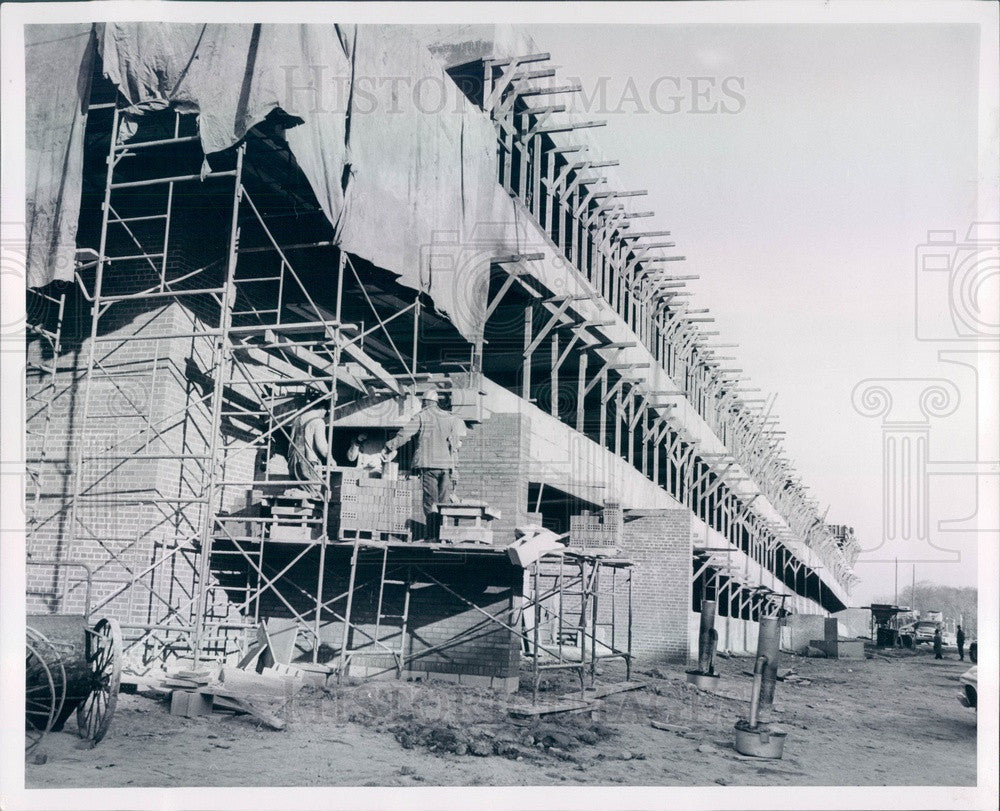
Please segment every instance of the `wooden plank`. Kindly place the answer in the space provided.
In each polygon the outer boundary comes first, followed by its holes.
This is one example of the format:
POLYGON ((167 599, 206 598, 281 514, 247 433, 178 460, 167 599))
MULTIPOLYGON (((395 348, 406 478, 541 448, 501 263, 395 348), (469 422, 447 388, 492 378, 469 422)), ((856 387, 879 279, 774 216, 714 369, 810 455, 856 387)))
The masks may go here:
POLYGON ((511 715, 529 717, 558 713, 576 711, 587 708, 608 696, 621 693, 646 688, 646 683, 630 681, 593 688, 588 688, 582 699, 574 699, 572 693, 552 703, 529 706, 508 706, 508 711, 511 715))
POLYGON ((168 677, 163 679, 160 683, 162 687, 182 689, 194 689, 204 684, 209 683, 207 679, 201 682, 188 679, 181 679, 168 677))
POLYGON ((211 688, 201 688, 198 693, 211 697, 213 704, 213 710, 216 706, 220 709, 241 712, 251 716, 269 728, 282 731, 286 725, 285 721, 249 701, 223 689, 211 688))
POLYGON ((562 702, 547 704, 541 704, 530 706, 525 705, 509 706, 508 709, 509 714, 518 717, 536 717, 544 715, 582 710, 590 707, 592 702, 581 700, 572 702, 562 702))
POLYGON ((653 720, 651 724, 652 727, 660 730, 672 732, 679 734, 691 732, 691 727, 661 722, 653 720))
POLYGON ((645 688, 647 685, 641 682, 628 681, 585 690, 584 699, 590 701, 595 701, 611 695, 645 688))

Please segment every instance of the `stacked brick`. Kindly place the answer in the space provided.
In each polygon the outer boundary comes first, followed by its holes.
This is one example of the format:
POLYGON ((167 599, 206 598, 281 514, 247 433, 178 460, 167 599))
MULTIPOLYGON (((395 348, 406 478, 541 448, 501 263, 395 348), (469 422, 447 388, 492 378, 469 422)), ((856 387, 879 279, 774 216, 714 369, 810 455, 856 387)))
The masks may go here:
POLYGON ((508 543, 514 538, 514 528, 526 523, 528 494, 528 436, 530 425, 527 417, 519 414, 495 414, 472 427, 460 450, 457 473, 457 493, 462 500, 485 502, 501 513, 501 518, 492 522, 495 543, 501 545, 508 543))
POLYGON ((569 543, 571 547, 587 549, 614 549, 620 547, 624 528, 624 517, 620 502, 606 502, 602 511, 596 514, 586 510, 575 516, 570 516, 569 543))
POLYGON ((419 480, 415 478, 394 480, 370 478, 362 476, 355 478, 344 475, 333 485, 332 500, 338 503, 336 533, 342 538, 378 536, 380 534, 409 535, 414 517, 414 505, 419 489, 419 480))

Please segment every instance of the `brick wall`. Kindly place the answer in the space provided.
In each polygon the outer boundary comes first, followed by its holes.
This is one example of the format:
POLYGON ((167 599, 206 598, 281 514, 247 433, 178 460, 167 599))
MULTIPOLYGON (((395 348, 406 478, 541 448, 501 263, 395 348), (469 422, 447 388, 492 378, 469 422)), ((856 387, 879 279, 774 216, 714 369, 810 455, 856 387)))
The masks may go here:
MULTIPOLYGON (((89 307, 71 292, 60 358, 53 358, 44 342, 31 341, 27 348, 29 362, 57 366, 54 390, 46 372, 28 371, 26 461, 38 471, 37 490, 29 487, 27 538, 28 565, 27 605, 29 613, 76 612, 85 609, 81 568, 30 564, 31 560, 53 559, 87 564, 93 572, 92 607, 96 616, 113 616, 123 623, 127 640, 141 637, 140 625, 188 623, 193 615, 198 552, 195 540, 200 533, 203 505, 197 502, 202 495, 208 439, 209 403, 196 370, 210 367, 211 339, 204 336, 135 341, 133 335, 179 335, 207 328, 194 313, 207 309, 192 296, 185 307, 159 299, 138 299, 114 303, 101 318, 96 352, 100 367, 89 381, 84 381, 91 345, 89 307), (73 516, 73 493, 78 487, 85 494, 73 516), (88 386, 90 403, 85 418, 84 403, 88 386)), ((117 267, 105 278, 104 295, 128 294, 152 283, 152 276, 138 268, 117 267)), ((213 606, 209 613, 226 616, 225 605, 213 606)), ((250 470, 242 459, 229 468, 250 470)))
POLYGON ((457 494, 463 499, 484 501, 501 511, 501 518, 493 522, 495 544, 505 544, 513 540, 515 527, 526 522, 528 504, 528 441, 529 421, 526 416, 518 414, 494 414, 478 424, 473 425, 461 449, 459 457, 457 494))
POLYGON ((691 566, 692 550, 690 530, 690 515, 686 509, 666 509, 662 510, 626 510, 622 549, 623 554, 633 560, 633 654, 638 661, 686 661, 689 654, 689 617, 691 602, 691 566))

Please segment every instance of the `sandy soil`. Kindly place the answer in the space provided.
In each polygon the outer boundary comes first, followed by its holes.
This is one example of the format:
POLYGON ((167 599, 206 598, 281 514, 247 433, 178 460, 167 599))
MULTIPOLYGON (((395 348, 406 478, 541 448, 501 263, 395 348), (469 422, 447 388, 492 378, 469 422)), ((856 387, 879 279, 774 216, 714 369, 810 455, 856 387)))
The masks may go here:
MULTIPOLYGON (((326 690, 307 688, 279 712, 289 721, 285 731, 264 730, 247 717, 221 715, 192 719, 169 716, 168 705, 139 695, 122 695, 109 735, 95 749, 79 749, 72 720, 63 733, 51 733, 43 743, 48 762, 26 766, 26 787, 211 786, 325 786, 611 784, 656 785, 975 785, 976 714, 957 702, 958 676, 970 666, 955 656, 936 662, 929 650, 856 661, 838 661, 782 656, 781 668, 792 667, 811 683, 778 682, 773 720, 789 733, 782 761, 749 761, 732 750, 733 723, 746 713, 751 682, 748 657, 720 660, 721 681, 716 695, 688 687, 682 669, 659 668, 633 673, 647 688, 610 697, 590 711, 516 723, 493 694, 442 683, 369 682, 326 690), (680 726, 677 732, 652 728, 652 720, 680 726)), ((547 697, 571 689, 566 679, 550 682, 547 697)), ((605 677, 619 677, 609 668, 605 677)))

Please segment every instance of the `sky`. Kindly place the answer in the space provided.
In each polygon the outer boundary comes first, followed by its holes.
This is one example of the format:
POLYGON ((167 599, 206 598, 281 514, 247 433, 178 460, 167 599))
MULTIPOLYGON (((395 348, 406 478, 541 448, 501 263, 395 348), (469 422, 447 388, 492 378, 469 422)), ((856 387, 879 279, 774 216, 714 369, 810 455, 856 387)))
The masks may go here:
MULTIPOLYGON (((584 87, 571 110, 609 123, 587 133, 605 158, 617 159, 620 188, 649 190, 634 208, 657 212, 642 229, 671 231, 692 281, 693 306, 710 308, 721 343, 739 343, 739 348, 721 353, 766 395, 775 391, 787 451, 830 522, 854 525, 864 548, 852 604, 893 597, 898 562, 900 589, 914 578, 954 585, 976 584, 976 538, 972 532, 943 532, 937 522, 977 515, 976 480, 971 476, 939 476, 943 463, 975 460, 977 379, 972 369, 939 360, 938 351, 975 345, 924 339, 955 336, 948 314, 947 272, 917 273, 917 252, 932 230, 955 230, 958 244, 937 251, 954 267, 983 255, 962 245, 977 212, 979 35, 976 27, 957 25, 757 25, 620 26, 533 26, 528 29, 538 46, 551 54, 561 82, 576 77, 584 87), (917 509, 901 503, 897 519, 884 523, 883 468, 883 436, 897 436, 884 421, 913 423, 909 436, 925 433, 929 463, 926 484, 930 523, 926 532, 901 539, 901 518, 917 509), (851 398, 857 384, 878 378, 894 399, 889 414, 861 414, 851 398), (920 393, 940 378, 956 405, 951 415, 926 417, 919 409, 920 393)), ((979 295, 1000 298, 996 272, 985 274, 979 295)))

